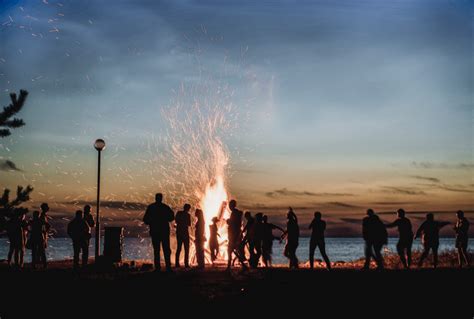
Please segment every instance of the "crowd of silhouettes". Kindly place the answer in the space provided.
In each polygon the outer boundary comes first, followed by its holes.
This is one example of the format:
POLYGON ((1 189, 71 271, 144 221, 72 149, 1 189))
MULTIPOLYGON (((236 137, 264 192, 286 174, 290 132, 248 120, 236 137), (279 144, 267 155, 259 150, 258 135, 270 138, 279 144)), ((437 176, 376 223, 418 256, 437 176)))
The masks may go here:
MULTIPOLYGON (((290 206, 287 215, 286 230, 269 222, 267 216, 260 213, 253 215, 248 211, 244 212, 238 209, 235 199, 223 204, 221 213, 212 219, 209 229, 209 239, 206 238, 206 226, 203 210, 196 208, 194 214, 194 224, 191 215, 191 205, 185 204, 182 209, 175 214, 171 208, 163 202, 163 194, 157 193, 154 202, 147 207, 143 219, 144 223, 148 225, 153 248, 155 271, 161 271, 160 255, 162 250, 167 271, 171 271, 170 223, 174 221, 176 237, 175 267, 180 267, 181 252, 184 247, 184 267, 189 269, 191 262, 191 242, 194 243, 193 263, 199 268, 205 268, 207 250, 210 262, 214 264, 220 256, 220 248, 222 244, 227 243, 227 268, 229 269, 238 261, 243 269, 258 267, 261 261, 265 267, 272 267, 272 249, 274 240, 286 241, 283 254, 289 259, 289 268, 298 268, 299 264, 296 252, 299 244, 300 230, 296 214, 290 206), (226 222, 227 242, 218 233, 226 222), (222 212, 228 207, 230 215, 226 221, 222 220, 222 212), (279 236, 275 236, 274 231, 280 231, 279 236), (190 234, 190 228, 194 229, 194 233, 190 234)), ((385 224, 371 208, 362 221, 362 235, 365 243, 364 250, 365 257, 364 270, 369 269, 373 258, 378 270, 384 269, 383 247, 388 243, 388 228, 397 228, 399 236, 396 249, 403 267, 409 269, 412 264, 412 248, 414 239, 421 237, 423 251, 418 261, 419 268, 431 252, 433 256, 433 268, 438 267, 439 231, 450 222, 437 221, 432 213, 428 213, 425 219, 414 234, 411 222, 402 208, 397 211, 397 217, 393 222, 385 224)), ((40 265, 47 268, 47 258, 46 251, 51 230, 48 213, 49 205, 43 202, 40 206, 41 211, 34 211, 30 220, 25 217, 27 210, 20 208, 13 209, 6 227, 10 245, 8 256, 8 265, 23 268, 25 249, 31 249, 32 269, 40 265)), ((67 233, 72 238, 74 268, 79 268, 81 260, 83 268, 88 265, 91 230, 95 225, 90 206, 85 204, 83 211, 78 210, 67 226, 67 233)), ((327 224, 322 218, 321 212, 316 212, 308 227, 311 232, 309 248, 309 268, 314 269, 314 255, 317 247, 328 271, 331 270, 331 263, 326 251, 325 234, 327 224)), ((468 250, 469 222, 461 210, 456 213, 457 220, 453 228, 455 233, 455 246, 457 250, 459 267, 471 265, 468 250)))

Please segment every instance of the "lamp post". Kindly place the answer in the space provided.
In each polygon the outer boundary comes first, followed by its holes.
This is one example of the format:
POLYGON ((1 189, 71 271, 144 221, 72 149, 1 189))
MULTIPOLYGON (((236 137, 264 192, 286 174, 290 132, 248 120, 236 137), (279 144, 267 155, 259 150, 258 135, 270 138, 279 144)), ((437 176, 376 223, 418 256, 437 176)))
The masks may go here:
POLYGON ((106 146, 104 139, 97 139, 94 144, 94 148, 98 151, 98 164, 97 187, 97 191, 96 214, 96 223, 95 246, 95 261, 97 262, 98 258, 100 254, 100 185, 101 177, 100 179, 101 173, 101 152, 106 146))

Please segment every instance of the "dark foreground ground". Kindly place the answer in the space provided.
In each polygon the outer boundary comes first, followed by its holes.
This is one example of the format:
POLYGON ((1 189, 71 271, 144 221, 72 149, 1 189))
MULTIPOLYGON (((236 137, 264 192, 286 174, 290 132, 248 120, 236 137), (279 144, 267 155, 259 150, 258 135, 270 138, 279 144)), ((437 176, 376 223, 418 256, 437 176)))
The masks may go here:
POLYGON ((92 267, 80 272, 71 271, 69 262, 53 263, 47 271, 26 269, 19 271, 10 270, 5 264, 0 264, 0 318, 50 318, 54 317, 111 318, 170 317, 181 318, 191 315, 197 318, 209 317, 276 318, 287 317, 291 318, 302 315, 323 318, 395 317, 404 318, 448 318, 474 318, 474 269, 455 269, 451 268, 412 270, 361 271, 353 269, 337 269, 330 272, 320 269, 312 271, 308 269, 290 270, 286 268, 261 269, 242 272, 237 268, 230 273, 221 268, 209 268, 205 270, 179 270, 172 273, 156 273, 148 271, 115 270, 98 272, 92 267))

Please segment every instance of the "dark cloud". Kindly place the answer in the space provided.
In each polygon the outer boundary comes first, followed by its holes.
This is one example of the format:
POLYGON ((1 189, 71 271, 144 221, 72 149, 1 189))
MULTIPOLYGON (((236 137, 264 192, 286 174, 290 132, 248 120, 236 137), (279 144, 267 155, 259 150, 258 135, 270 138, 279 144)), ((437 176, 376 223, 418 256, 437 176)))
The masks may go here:
POLYGON ((410 165, 416 168, 427 169, 456 169, 467 170, 474 169, 474 164, 470 163, 457 163, 453 164, 449 163, 433 162, 427 161, 421 162, 413 161, 410 165))
POLYGON ((438 187, 440 189, 452 192, 470 193, 474 193, 474 190, 465 188, 462 186, 458 186, 458 187, 446 185, 442 185, 438 187))
POLYGON ((350 218, 340 218, 340 220, 346 223, 355 224, 361 224, 362 219, 350 218))
POLYGON ((327 204, 334 206, 336 206, 346 208, 360 208, 360 206, 358 206, 342 202, 337 202, 337 201, 335 202, 328 202, 327 204))
MULTIPOLYGON (((135 210, 142 210, 146 209, 147 205, 148 204, 135 202, 115 201, 101 201, 100 205, 105 208, 114 209, 135 210)), ((82 206, 85 205, 89 205, 93 207, 97 204, 95 202, 85 201, 75 201, 73 202, 68 202, 67 204, 78 205, 82 206)))
POLYGON ((415 179, 421 180, 428 181, 436 183, 439 183, 440 181, 440 179, 434 177, 430 177, 415 175, 411 176, 409 176, 415 179))
POLYGON ((15 163, 9 160, 3 160, 5 161, 0 161, 0 171, 23 171, 17 167, 15 163))
POLYGON ((395 194, 412 195, 425 195, 427 194, 423 191, 417 188, 407 187, 383 186, 385 187, 382 187, 384 192, 389 193, 395 194))
POLYGON ((420 201, 376 201, 378 202, 373 202, 370 204, 375 205, 388 205, 392 206, 394 205, 401 206, 413 204, 418 204, 423 203, 420 201))
POLYGON ((354 194, 344 193, 319 193, 307 191, 298 191, 290 190, 286 188, 281 189, 268 192, 264 193, 268 197, 284 196, 315 197, 337 197, 350 196, 354 196, 354 194))

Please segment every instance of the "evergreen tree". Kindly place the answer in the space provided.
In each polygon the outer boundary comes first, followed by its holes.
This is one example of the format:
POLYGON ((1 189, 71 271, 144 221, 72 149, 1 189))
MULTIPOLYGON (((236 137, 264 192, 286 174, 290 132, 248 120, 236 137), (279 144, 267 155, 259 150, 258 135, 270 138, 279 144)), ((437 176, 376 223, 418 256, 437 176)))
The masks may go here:
POLYGON ((26 100, 28 93, 26 90, 20 90, 20 93, 18 99, 16 93, 10 93, 11 102, 9 105, 4 107, 2 112, 0 112, 0 137, 5 137, 11 135, 10 129, 13 129, 21 127, 25 125, 24 120, 14 117, 13 116, 20 112, 26 100))

